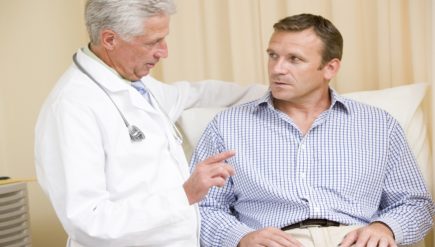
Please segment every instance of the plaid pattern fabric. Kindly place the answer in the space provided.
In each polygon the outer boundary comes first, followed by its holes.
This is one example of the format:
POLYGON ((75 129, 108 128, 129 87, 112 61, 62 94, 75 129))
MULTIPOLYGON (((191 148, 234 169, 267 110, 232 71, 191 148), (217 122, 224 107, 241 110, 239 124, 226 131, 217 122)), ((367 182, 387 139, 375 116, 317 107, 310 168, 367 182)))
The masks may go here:
POLYGON ((382 221, 392 228, 398 242, 404 244, 421 239, 431 226, 434 206, 402 129, 394 118, 385 111, 342 97, 331 89, 332 106, 317 118, 306 135, 302 134, 290 117, 274 108, 269 93, 259 100, 229 109, 217 115, 206 129, 192 158, 192 167, 209 156, 227 150, 236 150, 236 155, 227 161, 235 167, 236 173, 223 188, 212 188, 207 197, 199 204, 202 218, 201 241, 203 246, 236 246, 242 236, 253 230, 271 226, 280 228, 309 218, 334 220, 346 225, 365 224, 374 221, 382 221))

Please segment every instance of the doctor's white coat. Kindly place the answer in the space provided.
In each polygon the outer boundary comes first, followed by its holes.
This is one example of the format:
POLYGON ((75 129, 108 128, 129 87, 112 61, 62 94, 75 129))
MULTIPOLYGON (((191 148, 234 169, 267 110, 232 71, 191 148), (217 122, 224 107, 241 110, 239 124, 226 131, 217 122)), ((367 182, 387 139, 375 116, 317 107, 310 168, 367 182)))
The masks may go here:
POLYGON ((266 91, 264 87, 244 88, 235 84, 212 81, 197 83, 178 82, 172 85, 164 84, 149 76, 142 78, 143 83, 153 92, 152 105, 133 88, 102 64, 78 50, 77 58, 79 62, 108 92, 110 96, 130 123, 140 128, 145 133, 145 140, 131 143, 127 129, 120 115, 107 95, 90 79, 73 65, 64 73, 47 99, 40 113, 35 131, 35 151, 37 176, 40 184, 50 199, 58 217, 69 236, 70 246, 104 247, 115 246, 178 246, 183 247, 198 246, 199 218, 196 205, 190 206, 182 186, 189 175, 188 166, 181 146, 174 137, 174 131, 169 121, 175 121, 185 109, 196 106, 225 106, 250 100, 258 97, 266 91))

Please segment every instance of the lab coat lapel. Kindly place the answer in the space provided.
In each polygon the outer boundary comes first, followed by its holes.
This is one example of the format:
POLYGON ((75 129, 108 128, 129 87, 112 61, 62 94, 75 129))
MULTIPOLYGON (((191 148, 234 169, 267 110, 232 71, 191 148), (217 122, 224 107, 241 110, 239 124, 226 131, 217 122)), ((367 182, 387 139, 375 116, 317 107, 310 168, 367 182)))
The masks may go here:
POLYGON ((105 88, 116 103, 121 107, 126 105, 126 98, 128 98, 128 101, 135 107, 148 112, 153 113, 157 113, 156 109, 153 108, 142 95, 117 75, 111 71, 102 64, 94 59, 85 54, 80 50, 77 53, 77 59, 82 66, 89 71, 89 72, 97 81, 101 86, 105 88))

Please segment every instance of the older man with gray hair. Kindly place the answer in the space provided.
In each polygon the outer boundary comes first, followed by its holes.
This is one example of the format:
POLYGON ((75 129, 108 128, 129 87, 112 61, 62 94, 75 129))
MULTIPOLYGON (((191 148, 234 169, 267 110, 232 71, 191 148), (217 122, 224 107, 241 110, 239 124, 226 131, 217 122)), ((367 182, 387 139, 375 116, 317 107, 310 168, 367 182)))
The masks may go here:
POLYGON ((223 186, 226 180, 235 171, 224 161, 235 154, 231 151, 220 153, 201 162, 189 178, 188 165, 181 146, 182 137, 174 124, 184 109, 196 106, 226 106, 247 101, 262 94, 265 90, 258 87, 244 88, 233 84, 211 81, 196 83, 181 82, 173 84, 164 84, 149 76, 149 72, 160 60, 168 55, 165 38, 169 31, 170 15, 176 11, 172 0, 87 0, 85 13, 86 23, 91 43, 77 52, 73 58, 74 62, 59 80, 47 99, 39 116, 35 132, 35 146, 36 168, 39 182, 49 198, 65 230, 69 236, 68 246, 184 246, 198 246, 199 218, 196 203, 200 201, 212 186, 223 186))

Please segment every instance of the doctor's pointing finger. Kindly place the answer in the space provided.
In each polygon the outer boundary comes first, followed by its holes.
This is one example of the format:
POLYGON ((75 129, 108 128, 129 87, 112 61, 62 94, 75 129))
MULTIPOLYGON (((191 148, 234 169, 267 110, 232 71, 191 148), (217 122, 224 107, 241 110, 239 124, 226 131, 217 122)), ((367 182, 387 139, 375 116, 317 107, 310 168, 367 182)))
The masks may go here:
POLYGON ((230 158, 235 155, 235 151, 227 151, 215 155, 210 157, 198 164, 188 180, 184 184, 183 186, 187 196, 190 204, 193 204, 200 201, 207 194, 209 189, 214 186, 222 187, 230 176, 234 175, 234 168, 230 165, 224 162, 225 160, 230 158))

